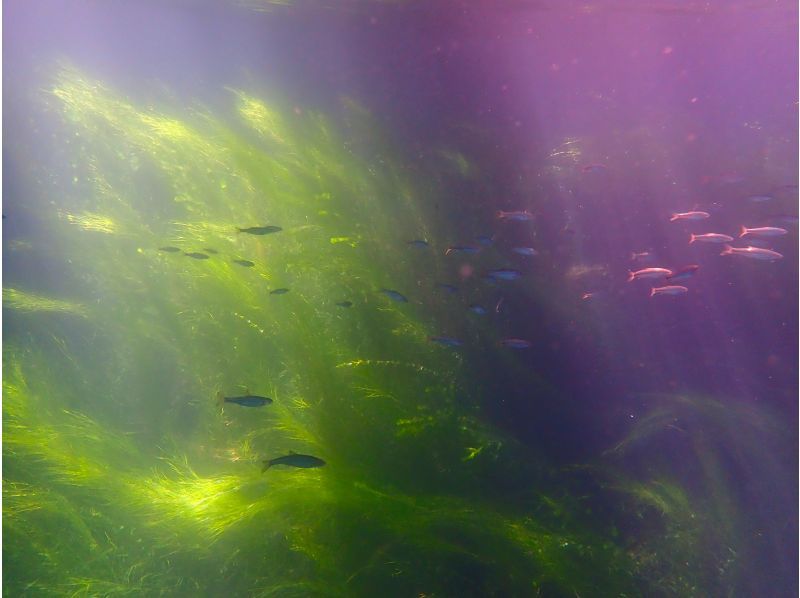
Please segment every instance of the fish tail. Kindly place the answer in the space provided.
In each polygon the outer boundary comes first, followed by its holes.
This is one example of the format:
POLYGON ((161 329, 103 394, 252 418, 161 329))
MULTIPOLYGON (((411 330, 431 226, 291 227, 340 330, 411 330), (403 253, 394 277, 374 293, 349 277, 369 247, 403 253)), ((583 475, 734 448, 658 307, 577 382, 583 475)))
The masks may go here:
POLYGON ((635 275, 634 272, 629 270, 628 273, 627 283, 628 282, 632 281, 635 279, 635 275))
POLYGON ((240 233, 244 232, 244 229, 237 227, 236 228, 238 233, 240 233))
POLYGON ((501 210, 500 210, 496 212, 496 217, 500 219, 501 219, 505 217, 505 212, 501 210))
POLYGON ((720 254, 721 255, 729 255, 734 253, 733 248, 729 245, 725 244, 724 249, 720 254))
POLYGON ((262 464, 262 473, 266 471, 272 466, 272 462, 269 460, 264 460, 262 464))
POLYGON ((740 234, 739 236, 740 238, 748 234, 749 231, 748 230, 743 224, 740 228, 740 234))
POLYGON ((690 239, 689 244, 692 244, 694 241, 695 243, 696 238, 695 234, 691 233, 693 234, 690 234, 690 239))
POLYGON ((679 217, 677 213, 673 213, 670 218, 670 221, 674 221, 679 219, 679 217))
POLYGON ((218 391, 216 395, 216 399, 220 405, 223 405, 227 400, 221 391, 218 391))
POLYGON ((445 255, 448 255, 454 251, 454 248, 452 247, 448 247, 445 252, 445 255))
POLYGON ((650 295, 648 296, 653 297, 656 293, 656 288, 654 287, 652 289, 651 287, 650 295))

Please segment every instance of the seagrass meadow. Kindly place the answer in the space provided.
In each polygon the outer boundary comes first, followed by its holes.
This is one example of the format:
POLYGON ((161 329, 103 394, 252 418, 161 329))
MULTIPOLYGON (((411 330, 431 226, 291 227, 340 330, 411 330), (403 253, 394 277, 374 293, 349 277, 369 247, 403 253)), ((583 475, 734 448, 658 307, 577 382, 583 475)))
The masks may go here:
MULTIPOLYGON (((216 596, 251 597, 366 596, 781 596, 793 582, 794 474, 793 340, 774 350, 771 375, 732 352, 730 370, 751 372, 760 401, 726 386, 714 360, 683 353, 628 313, 654 314, 623 301, 603 314, 572 295, 592 271, 591 217, 546 223, 502 222, 498 209, 547 214, 568 186, 588 202, 652 180, 620 178, 594 191, 580 168, 603 152, 603 134, 579 119, 571 129, 518 132, 527 125, 469 117, 487 98, 467 99, 459 85, 480 87, 491 68, 429 80, 430 66, 404 45, 410 37, 433 53, 444 23, 458 22, 463 44, 482 22, 508 27, 514 13, 485 6, 465 22, 451 2, 430 13, 419 3, 146 3, 112 9, 75 1, 50 13, 46 3, 10 3, 4 72, 2 497, 3 596, 216 596), (269 460, 289 455, 322 458, 324 466, 263 466, 269 460), (407 49, 409 64, 394 62, 380 35, 407 49), (539 134, 543 150, 520 157, 522 139, 539 134), (637 330, 662 349, 651 353, 633 340, 637 330), (73 22, 47 44, 42 42, 62 19, 73 22), (537 258, 507 249, 532 242, 537 258), (269 397, 254 407, 224 398, 269 397)), ((797 291, 787 287, 768 310, 790 324, 797 291)), ((614 146, 639 143, 641 128, 615 134, 614 146)), ((772 162, 757 177, 785 180, 785 169, 772 162)), ((786 250, 786 281, 796 275, 796 254, 786 250)), ((670 150, 650 142, 637 147, 650 157, 670 150)), ((740 332, 761 339, 773 321, 740 332)), ((667 313, 668 326, 703 326, 667 313)), ((533 21, 559 18, 536 9, 533 21)))

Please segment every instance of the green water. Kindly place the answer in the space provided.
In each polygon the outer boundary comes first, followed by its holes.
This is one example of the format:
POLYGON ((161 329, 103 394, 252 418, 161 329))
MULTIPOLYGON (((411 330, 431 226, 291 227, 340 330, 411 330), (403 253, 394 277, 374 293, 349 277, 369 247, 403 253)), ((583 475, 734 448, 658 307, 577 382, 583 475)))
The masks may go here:
MULTIPOLYGON (((671 397, 597 462, 563 470, 484 422, 479 374, 464 355, 430 343, 448 309, 419 302, 446 274, 440 240, 453 235, 432 209, 444 183, 401 168, 402 158, 364 106, 343 97, 335 114, 301 111, 260 89, 229 89, 222 108, 133 99, 69 66, 32 99, 32 109, 58 133, 38 142, 39 154, 22 176, 31 199, 18 209, 36 224, 36 235, 6 243, 6 262, 31 266, 30 276, 7 276, 4 287, 3 416, 3 536, 4 596, 575 596, 698 595, 728 587, 724 572, 707 578, 706 570, 736 561, 726 550, 739 534, 716 446, 702 424, 689 431, 688 456, 701 463, 708 487, 690 488, 670 461, 638 468, 630 463, 677 410, 726 427, 710 401, 671 397), (291 452, 315 455, 328 462, 322 469, 261 469, 261 461, 291 452), (275 403, 259 409, 221 406, 214 397, 248 392, 273 398, 275 403), (236 227, 280 225, 282 232, 263 236, 238 234, 236 227), (157 249, 174 245, 187 252, 217 251, 204 261, 157 249), (395 288, 413 300, 401 305, 378 292, 395 288), (429 238, 431 248, 419 253, 405 243, 414 238, 429 238), (49 264, 46 280, 35 275, 40 264, 49 264), (243 269, 234 259, 251 260, 256 266, 243 269), (274 288, 290 288, 286 295, 269 295, 274 288)), ((441 147, 436 167, 448 177, 475 178, 478 167, 452 147, 441 147)), ((523 372, 509 355, 508 372, 529 378, 532 397, 544 387, 534 372, 523 372)), ((727 414, 738 425, 750 415, 727 414)))

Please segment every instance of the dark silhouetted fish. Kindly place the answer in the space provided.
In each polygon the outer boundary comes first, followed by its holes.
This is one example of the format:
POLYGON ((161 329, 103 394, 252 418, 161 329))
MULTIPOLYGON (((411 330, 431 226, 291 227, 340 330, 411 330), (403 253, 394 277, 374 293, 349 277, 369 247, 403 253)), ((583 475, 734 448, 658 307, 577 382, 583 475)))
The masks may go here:
POLYGON ((278 232, 282 231, 282 228, 277 226, 259 226, 261 227, 237 228, 239 233, 244 233, 254 235, 264 235, 278 232))
POLYGON ((316 468, 326 465, 325 461, 317 457, 295 453, 291 453, 287 455, 272 459, 263 461, 262 473, 275 465, 284 465, 299 468, 316 468))
POLYGON ((351 301, 344 301, 336 303, 337 306, 345 308, 349 308, 353 305, 351 301))
POLYGON ((176 253, 181 251, 180 248, 172 246, 164 246, 166 247, 161 247, 160 246, 159 251, 170 253, 176 253))
POLYGON ((287 288, 279 288, 271 291, 270 292, 271 295, 282 295, 287 293, 291 290, 287 288))
POLYGON ((496 270, 491 270, 486 273, 486 277, 487 277, 493 280, 515 280, 523 275, 520 271, 511 269, 494 269, 496 270))
POLYGON ((408 302, 407 298, 403 295, 395 290, 387 289, 381 289, 380 293, 381 292, 391 299, 396 302, 408 302))
POLYGON ((236 259, 237 260, 232 260, 234 264, 235 263, 244 267, 252 267, 255 265, 254 262, 248 260, 244 260, 236 259))
POLYGON ((206 247, 202 249, 210 254, 218 254, 219 252, 215 249, 208 247, 206 247))
POLYGON ((451 337, 437 336, 428 337, 430 341, 440 344, 444 346, 453 347, 458 347, 463 345, 462 341, 451 337))
POLYGON ((202 260, 208 259, 210 257, 206 254, 197 252, 188 252, 190 253, 185 253, 184 255, 193 259, 202 260))
POLYGON ((674 281, 677 280, 682 280, 690 278, 696 273, 700 266, 698 265, 689 265, 679 269, 675 271, 670 275, 666 276, 666 280, 674 281))
POLYGON ((531 347, 532 343, 528 340, 515 338, 509 338, 499 341, 499 345, 506 347, 516 349, 523 349, 531 347))
POLYGON ((247 394, 247 395, 231 397, 224 397, 220 392, 217 396, 219 401, 222 403, 233 403, 245 407, 259 407, 270 404, 274 401, 271 398, 247 394))

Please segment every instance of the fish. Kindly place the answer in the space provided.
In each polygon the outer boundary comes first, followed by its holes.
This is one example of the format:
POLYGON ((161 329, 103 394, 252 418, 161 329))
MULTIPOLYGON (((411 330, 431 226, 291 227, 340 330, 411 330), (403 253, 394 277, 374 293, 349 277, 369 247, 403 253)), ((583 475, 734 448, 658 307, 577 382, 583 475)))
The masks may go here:
POLYGON ((636 271, 629 271, 627 281, 630 282, 634 280, 658 278, 671 276, 674 273, 670 270, 665 268, 647 268, 636 271))
POLYGON ((690 211, 683 213, 673 213, 670 218, 670 221, 685 220, 689 220, 693 221, 706 219, 710 217, 710 213, 703 211, 690 211))
POLYGON ((489 246, 493 245, 494 240, 494 236, 484 235, 480 235, 475 238, 475 241, 484 246, 489 246))
POLYGON ((766 227, 748 228, 744 226, 741 226, 740 238, 748 235, 752 235, 758 237, 771 237, 784 235, 788 233, 786 229, 778 227, 766 227))
POLYGON ((240 228, 237 227, 237 231, 240 233, 244 233, 254 235, 264 235, 279 232, 283 230, 280 226, 257 226, 256 227, 240 228))
POLYGON ((734 241, 733 237, 727 235, 716 233, 706 233, 697 235, 691 233, 689 242, 690 244, 696 241, 711 243, 728 243, 734 241))
POLYGON ((448 255, 452 253, 457 253, 476 254, 480 252, 482 248, 475 246, 450 246, 445 250, 445 255, 448 255))
POLYGON ((219 253, 216 249, 208 247, 203 248, 203 250, 210 254, 217 254, 219 253))
POLYGON ((193 259, 202 260, 208 259, 210 257, 206 254, 197 252, 188 252, 190 253, 185 253, 184 255, 193 259))
POLYGON ((582 296, 581 298, 582 300, 586 300, 590 299, 596 295, 598 293, 594 292, 585 292, 582 296))
POLYGON ((700 266, 698 265, 688 265, 675 271, 670 275, 665 278, 668 280, 680 280, 687 279, 691 277, 696 273, 700 266))
POLYGON ((608 169, 604 164, 596 163, 594 164, 590 164, 582 167, 582 171, 585 173, 599 173, 604 172, 608 169))
POLYGON ((478 315, 485 315, 487 312, 486 308, 478 304, 472 304, 468 306, 469 311, 478 315))
POLYGON ((436 286, 447 292, 451 294, 458 292, 458 287, 449 284, 441 283, 436 286))
POLYGON ((313 456, 290 452, 290 454, 272 459, 263 461, 262 473, 272 467, 278 465, 284 465, 299 468, 316 468, 326 465, 325 461, 319 458, 313 456))
POLYGON ((630 257, 631 261, 650 261, 653 257, 653 253, 646 251, 642 252, 631 252, 630 257))
POLYGON ((164 252, 171 253, 176 253, 181 251, 180 248, 172 246, 166 246, 165 247, 161 247, 157 250, 164 252))
POLYGON ((504 347, 516 349, 521 349, 530 348, 533 344, 529 341, 524 339, 514 338, 507 338, 499 341, 499 344, 504 347))
POLYGON ((259 407, 273 403, 271 398, 247 394, 247 395, 231 397, 224 397, 222 393, 218 393, 217 398, 222 403, 233 403, 245 407, 259 407))
POLYGON ((451 337, 437 336, 431 336, 428 341, 434 342, 440 344, 444 346, 453 347, 458 347, 463 345, 462 341, 451 337))
POLYGON ((347 301, 343 301, 336 303, 336 307, 337 306, 345 308, 349 308, 354 304, 350 301, 345 300, 347 301))
POLYGON ((736 248, 726 245, 723 251, 719 255, 741 255, 741 256, 764 261, 773 261, 784 258, 783 255, 775 251, 763 248, 750 246, 742 248, 736 248))
POLYGON ((503 211, 501 210, 496 212, 496 216, 498 219, 502 219, 514 221, 528 221, 533 220, 534 214, 526 210, 519 211, 503 211))
POLYGON ((403 295, 397 291, 390 289, 381 289, 380 292, 384 294, 391 299, 396 302, 408 302, 408 299, 403 295))
POLYGON ((408 241, 407 244, 408 245, 412 247, 419 248, 427 248, 429 243, 425 240, 419 239, 415 239, 417 240, 408 241))
POLYGON ((530 247, 515 247, 511 250, 518 254, 525 256, 534 256, 538 255, 538 251, 530 247))
POLYGON ((512 269, 497 269, 488 271, 485 276, 493 280, 514 280, 523 275, 520 271, 512 269))
POLYGON ((650 296, 651 297, 658 295, 679 295, 688 292, 688 288, 683 286, 675 285, 670 286, 656 287, 651 289, 650 296))
POLYGON ((236 259, 237 260, 232 260, 232 262, 242 266, 245 267, 252 267, 255 265, 254 262, 248 260, 244 260, 236 259))
POLYGON ((286 288, 280 288, 270 291, 270 295, 281 295, 286 294, 290 292, 290 289, 286 288))
POLYGON ((767 195, 752 195, 747 197, 747 201, 754 203, 765 203, 769 202, 774 201, 774 197, 767 195))

